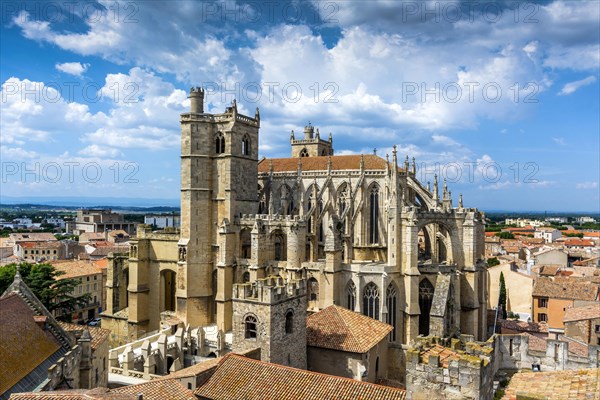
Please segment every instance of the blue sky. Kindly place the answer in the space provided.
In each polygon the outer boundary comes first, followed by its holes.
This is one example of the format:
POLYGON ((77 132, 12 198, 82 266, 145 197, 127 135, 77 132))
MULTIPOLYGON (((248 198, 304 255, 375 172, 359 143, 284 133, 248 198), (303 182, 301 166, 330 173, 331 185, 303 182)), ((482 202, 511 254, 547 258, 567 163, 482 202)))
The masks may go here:
POLYGON ((600 3, 596 1, 495 2, 431 1, 168 2, 156 1, 44 2, 2 1, 0 78, 2 83, 1 119, 2 197, 123 197, 177 199, 179 195, 179 114, 190 107, 185 94, 191 85, 208 86, 208 111, 221 113, 235 95, 241 108, 252 116, 259 106, 262 118, 260 154, 267 157, 288 157, 290 130, 300 131, 310 121, 324 134, 333 133, 336 154, 369 153, 387 154, 395 143, 401 155, 415 156, 423 182, 432 181, 434 173, 447 178, 455 199, 463 192, 465 205, 486 209, 520 210, 599 211, 600 172, 600 3))

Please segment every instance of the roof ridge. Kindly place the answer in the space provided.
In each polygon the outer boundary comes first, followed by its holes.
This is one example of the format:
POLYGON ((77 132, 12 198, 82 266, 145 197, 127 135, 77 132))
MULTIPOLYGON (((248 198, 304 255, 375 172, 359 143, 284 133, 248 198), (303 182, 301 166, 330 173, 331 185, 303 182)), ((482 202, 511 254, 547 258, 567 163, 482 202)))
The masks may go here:
POLYGON ((355 333, 353 329, 348 324, 345 318, 343 318, 342 313, 338 310, 343 308, 344 311, 353 312, 353 311, 344 308, 336 305, 332 305, 333 309, 336 310, 336 311, 338 315, 342 320, 344 324, 350 332, 352 334, 352 338, 355 343, 360 347, 363 343, 357 338, 355 333))

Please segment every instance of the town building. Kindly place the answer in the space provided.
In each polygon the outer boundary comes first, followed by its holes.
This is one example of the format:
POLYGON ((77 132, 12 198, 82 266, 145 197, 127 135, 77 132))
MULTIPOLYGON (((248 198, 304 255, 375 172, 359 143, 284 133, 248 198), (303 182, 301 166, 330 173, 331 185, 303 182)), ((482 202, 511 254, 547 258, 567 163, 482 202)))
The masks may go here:
POLYGON ((173 228, 179 228, 180 224, 180 215, 164 214, 157 214, 155 215, 146 215, 144 218, 144 224, 154 226, 157 228, 162 229, 170 227, 173 228))
POLYGON ((565 326, 564 331, 565 336, 578 340, 589 345, 600 346, 600 302, 595 302, 595 303, 584 306, 575 307, 567 309, 563 321, 565 326))
POLYGON ((562 236, 560 230, 553 228, 546 227, 542 227, 535 230, 534 234, 534 238, 540 238, 544 239, 545 243, 553 243, 554 241, 562 236))
POLYGON ((65 259, 65 248, 64 244, 56 240, 50 241, 20 241, 15 244, 13 249, 14 253, 20 260, 33 263, 52 261, 65 259))
POLYGON ((579 278, 569 277, 539 277, 534 284, 532 296, 532 300, 533 322, 547 322, 549 329, 549 333, 563 334, 565 327, 563 322, 568 309, 597 302, 600 291, 599 284, 594 282, 579 278))
POLYGON ((77 215, 75 221, 70 221, 67 225, 67 232, 72 233, 76 235, 80 235, 85 232, 105 232, 115 230, 122 230, 131 235, 135 234, 137 223, 125 221, 123 214, 116 213, 109 209, 81 209, 77 211, 77 215))
MULTIPOLYGON (((74 289, 73 296, 89 295, 89 300, 86 305, 73 311, 71 317, 73 321, 87 321, 97 317, 107 306, 103 303, 105 287, 105 282, 103 278, 103 272, 101 268, 93 262, 82 260, 74 260, 70 261, 54 262, 50 263, 61 273, 57 279, 76 279, 79 283, 74 289)), ((55 315, 56 318, 62 315, 55 315)))

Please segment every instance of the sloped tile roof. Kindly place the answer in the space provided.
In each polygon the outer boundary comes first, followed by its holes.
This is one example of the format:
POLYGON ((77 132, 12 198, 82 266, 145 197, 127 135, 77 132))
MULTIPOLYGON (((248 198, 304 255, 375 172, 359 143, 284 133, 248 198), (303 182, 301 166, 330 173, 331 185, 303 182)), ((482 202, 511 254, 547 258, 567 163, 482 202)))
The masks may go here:
POLYGON ((141 384, 126 386, 110 390, 110 394, 117 394, 136 395, 140 393, 143 394, 143 400, 162 400, 166 399, 175 400, 197 400, 193 393, 182 385, 178 380, 172 379, 166 379, 164 380, 154 380, 141 384))
POLYGON ((420 353, 421 363, 428 364, 430 355, 435 355, 440 357, 440 364, 445 368, 447 368, 450 361, 453 360, 458 360, 462 357, 459 354, 452 350, 438 344, 436 344, 421 352, 420 353))
POLYGON ((501 319, 499 321, 501 328, 513 330, 514 331, 525 332, 548 333, 548 325, 545 323, 529 322, 509 319, 505 320, 501 319))
POLYGON ((258 173, 268 173, 272 165, 274 172, 286 172, 297 171, 299 162, 301 162, 302 171, 326 171, 328 168, 328 160, 331 159, 332 170, 360 170, 360 165, 361 157, 363 157, 365 170, 386 170, 387 160, 373 154, 365 155, 344 155, 327 157, 325 156, 294 158, 282 158, 264 159, 258 162, 258 173))
POLYGON ((517 400, 517 395, 558 400, 569 400, 573 399, 600 400, 600 369, 595 368, 593 369, 588 369, 565 371, 537 372, 519 372, 512 377, 506 390, 502 400, 517 400))
POLYGON ((82 389, 76 390, 52 391, 16 393, 11 395, 10 400, 94 400, 98 399, 125 400, 133 400, 137 399, 137 395, 117 394, 106 388, 96 388, 91 390, 86 390, 82 389))
POLYGON ((83 331, 83 329, 87 328, 90 334, 92 339, 91 344, 92 349, 96 349, 107 340, 110 334, 110 330, 105 329, 98 327, 80 325, 61 322, 57 323, 67 332, 71 332, 75 334, 78 339, 83 331))
POLYGON ((561 279, 541 277, 534 282, 534 285, 532 295, 538 297, 558 298, 563 299, 595 301, 597 299, 599 287, 597 284, 580 280, 565 278, 561 279))
POLYGON ((58 276, 57 279, 66 279, 89 275, 100 274, 103 272, 95 263, 89 261, 81 260, 70 260, 68 261, 55 261, 51 262, 57 271, 63 272, 64 274, 58 276))
POLYGON ((220 362, 215 372, 208 381, 194 392, 197 396, 214 400, 319 400, 331 399, 342 400, 404 400, 406 391, 400 389, 377 385, 356 380, 318 373, 255 360, 233 354, 229 354, 220 362))
POLYGON ((60 344, 49 331, 45 331, 34 321, 34 314, 22 298, 14 292, 0 299, 0 395, 12 387, 61 348, 60 344))
POLYGON ((309 346, 332 349, 341 351, 357 353, 366 353, 384 338, 393 328, 392 326, 339 306, 332 305, 319 312, 309 316, 307 319, 307 343, 309 346))
POLYGON ((600 318, 600 301, 598 303, 586 306, 580 307, 571 308, 567 309, 563 321, 566 322, 584 320, 600 318))

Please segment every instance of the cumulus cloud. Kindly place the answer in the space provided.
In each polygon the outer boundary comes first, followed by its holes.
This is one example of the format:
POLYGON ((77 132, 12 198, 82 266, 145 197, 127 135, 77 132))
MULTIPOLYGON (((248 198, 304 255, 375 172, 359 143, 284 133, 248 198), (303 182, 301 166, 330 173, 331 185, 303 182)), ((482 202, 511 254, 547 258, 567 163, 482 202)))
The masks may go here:
POLYGON ((89 64, 84 64, 77 62, 68 62, 64 63, 57 63, 55 66, 56 69, 60 71, 71 75, 80 77, 86 72, 89 67, 89 64))
POLYGON ((589 76, 585 78, 577 81, 570 82, 564 85, 560 92, 559 91, 558 95, 569 95, 573 93, 582 87, 589 85, 595 82, 596 82, 596 80, 595 76, 589 76))

